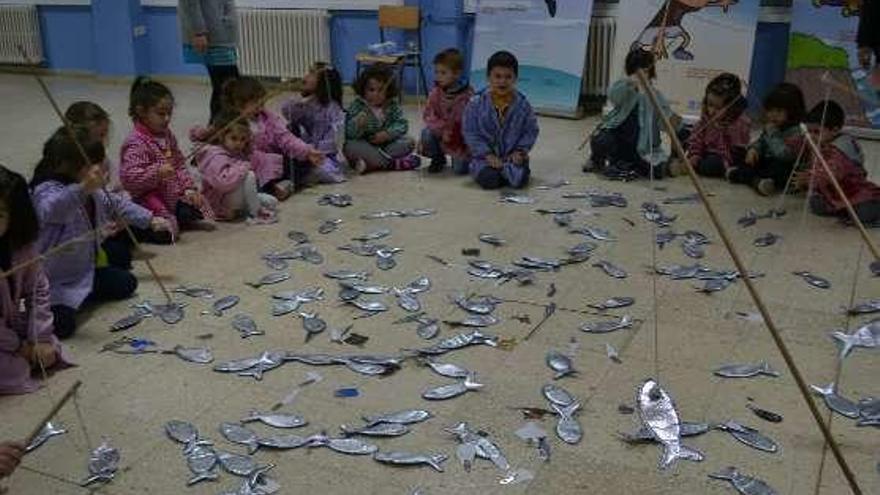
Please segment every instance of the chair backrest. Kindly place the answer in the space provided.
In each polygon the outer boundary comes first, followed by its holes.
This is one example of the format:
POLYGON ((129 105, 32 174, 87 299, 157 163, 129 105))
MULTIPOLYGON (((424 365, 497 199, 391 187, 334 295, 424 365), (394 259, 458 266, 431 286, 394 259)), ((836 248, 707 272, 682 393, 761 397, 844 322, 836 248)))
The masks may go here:
POLYGON ((418 30, 420 27, 420 12, 418 7, 408 6, 380 6, 378 13, 378 21, 380 30, 385 28, 408 30, 418 30))

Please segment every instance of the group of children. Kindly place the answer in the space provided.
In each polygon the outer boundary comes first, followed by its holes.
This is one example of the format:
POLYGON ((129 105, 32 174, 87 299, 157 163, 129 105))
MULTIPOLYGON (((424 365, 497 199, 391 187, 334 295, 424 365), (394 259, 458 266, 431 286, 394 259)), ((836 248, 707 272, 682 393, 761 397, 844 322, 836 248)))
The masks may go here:
POLYGON ((869 180, 861 150, 856 140, 842 131, 846 117, 843 108, 833 100, 822 101, 807 112, 802 90, 792 83, 780 83, 763 100, 763 128, 757 140, 751 141, 751 121, 746 113, 748 105, 739 78, 733 74, 723 73, 713 78, 707 86, 702 105, 701 118, 692 129, 682 125, 682 119, 673 113, 660 91, 654 88, 661 112, 657 113, 647 94, 640 89, 640 74, 649 83, 655 78, 654 55, 649 51, 635 50, 628 54, 625 64, 626 77, 615 82, 608 92, 612 107, 591 137, 591 156, 584 171, 596 171, 612 178, 680 176, 687 173, 687 160, 699 175, 726 179, 731 183, 748 185, 764 197, 780 192, 807 192, 811 210, 818 215, 847 217, 846 204, 835 189, 832 178, 824 169, 825 162, 861 221, 868 226, 880 227, 880 187, 869 180), (687 157, 670 157, 662 151, 661 131, 664 117, 670 120, 678 138, 685 143, 687 157), (802 131, 805 123, 822 156, 815 156, 802 131))

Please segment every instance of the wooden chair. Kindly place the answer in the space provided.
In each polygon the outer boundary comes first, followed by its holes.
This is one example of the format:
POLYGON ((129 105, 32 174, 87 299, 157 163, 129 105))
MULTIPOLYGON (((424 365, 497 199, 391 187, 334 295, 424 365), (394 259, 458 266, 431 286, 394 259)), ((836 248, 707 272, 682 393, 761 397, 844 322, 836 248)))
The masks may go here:
POLYGON ((379 35, 380 43, 386 43, 386 30, 391 29, 406 31, 415 31, 416 41, 414 48, 410 46, 402 47, 401 54, 383 55, 376 55, 366 52, 361 52, 356 55, 356 76, 359 76, 363 67, 375 64, 383 64, 392 67, 397 73, 401 100, 403 93, 403 84, 404 72, 407 67, 417 68, 417 92, 419 83, 421 83, 426 95, 428 90, 422 63, 422 47, 420 11, 418 7, 406 6, 380 6, 378 13, 379 35))

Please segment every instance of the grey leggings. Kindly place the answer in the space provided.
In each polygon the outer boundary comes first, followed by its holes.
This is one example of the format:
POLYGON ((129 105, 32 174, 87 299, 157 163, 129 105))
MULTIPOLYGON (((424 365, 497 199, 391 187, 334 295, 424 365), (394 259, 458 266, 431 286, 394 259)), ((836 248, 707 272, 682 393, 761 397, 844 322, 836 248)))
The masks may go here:
POLYGON ((405 157, 414 151, 415 143, 413 139, 407 136, 402 136, 393 141, 382 146, 376 146, 366 141, 357 140, 353 141, 348 141, 344 146, 344 153, 352 166, 359 160, 364 160, 367 166, 367 171, 381 170, 390 169, 393 160, 405 157))

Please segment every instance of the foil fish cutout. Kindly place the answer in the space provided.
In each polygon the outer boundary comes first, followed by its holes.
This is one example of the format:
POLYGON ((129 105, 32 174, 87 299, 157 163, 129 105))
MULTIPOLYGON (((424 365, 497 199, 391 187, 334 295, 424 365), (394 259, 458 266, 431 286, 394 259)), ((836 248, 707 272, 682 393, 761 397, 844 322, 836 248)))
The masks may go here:
MULTIPOLYGON (((650 428, 646 426, 642 426, 637 430, 631 433, 621 433, 620 438, 625 442, 631 444, 653 443, 658 442, 650 428)), ((706 433, 711 430, 711 425, 704 423, 696 423, 684 421, 680 423, 679 428, 680 437, 688 437, 701 435, 706 433)))
POLYGON ((156 314, 166 324, 172 325, 181 322, 185 315, 183 304, 174 302, 173 303, 156 305, 152 306, 156 314))
POLYGON ((187 465, 194 476, 188 480, 187 485, 191 486, 203 481, 216 481, 219 477, 215 470, 219 458, 213 448, 205 445, 196 445, 186 454, 187 465))
POLYGON ((563 388, 553 384, 547 384, 542 389, 542 393, 547 400, 552 404, 564 407, 570 406, 576 402, 576 400, 573 395, 563 388))
POLYGON ((361 283, 352 283, 345 281, 347 282, 340 282, 340 286, 352 289, 362 294, 371 294, 375 295, 388 293, 390 289, 384 286, 376 285, 369 285, 361 283))
POLYGON ((119 320, 114 323, 110 328, 110 332, 117 332, 127 330, 134 327, 140 323, 144 320, 146 316, 141 314, 136 313, 131 315, 126 316, 119 320))
POLYGON ((599 246, 595 243, 591 242, 587 241, 587 242, 580 243, 568 249, 567 253, 573 256, 585 256, 590 254, 599 246))
POLYGON ((734 467, 727 467, 719 471, 708 475, 709 478, 728 481, 741 495, 776 495, 779 493, 762 480, 742 474, 734 467))
POLYGON ((831 284, 828 280, 821 277, 815 275, 810 272, 806 271, 799 271, 792 274, 802 277, 807 284, 816 288, 823 289, 831 289, 831 284))
POLYGON ((395 465, 403 465, 408 466, 424 464, 429 466, 440 473, 444 471, 442 464, 449 458, 445 455, 441 454, 415 454, 404 452, 396 452, 376 452, 373 456, 374 460, 383 463, 395 465))
POLYGON ((767 421, 771 422, 778 423, 783 421, 783 417, 778 414, 758 407, 751 403, 747 403, 746 406, 749 409, 757 416, 767 421))
POLYGON ((321 333, 326 330, 327 326, 326 322, 314 313, 301 313, 303 329, 306 331, 306 341, 310 340, 315 335, 321 333))
POLYGON ((627 328, 630 328, 634 325, 635 321, 630 315, 625 315, 618 320, 608 320, 596 322, 590 322, 585 324, 580 327, 580 330, 587 333, 598 333, 596 334, 608 333, 627 328))
POLYGON ((853 305, 852 307, 847 309, 847 314, 852 315, 858 315, 871 314, 875 313, 880 312, 880 299, 872 299, 870 300, 853 305))
POLYGON ((535 200, 532 198, 524 195, 506 194, 502 194, 500 202, 505 203, 524 205, 527 204, 534 204, 535 200))
POLYGON ((837 342, 839 349, 839 355, 841 359, 846 358, 855 347, 870 348, 875 348, 880 347, 880 318, 871 321, 860 327, 851 334, 846 334, 842 332, 838 331, 831 333, 831 337, 837 342))
POLYGON ((189 422, 177 420, 171 420, 166 423, 164 427, 167 436, 177 442, 188 446, 193 444, 198 440, 199 434, 197 428, 189 422))
POLYGON ((569 233, 584 235, 599 241, 615 241, 616 239, 609 230, 603 228, 592 226, 585 226, 585 227, 569 230, 569 233))
POLYGON ((342 270, 337 270, 335 271, 324 272, 324 276, 328 278, 339 280, 349 280, 366 281, 369 277, 369 272, 364 271, 342 270))
POLYGON ((247 282, 247 284, 255 288, 259 288, 266 285, 273 285, 290 279, 290 274, 286 272, 272 272, 262 277, 258 280, 254 282, 247 282))
POLYGON ((727 421, 716 426, 716 428, 729 433, 736 439, 742 443, 758 450, 773 453, 777 452, 778 448, 776 442, 762 434, 757 430, 740 424, 734 421, 727 421))
POLYGON ((260 357, 255 357, 249 358, 229 361, 215 365, 213 369, 218 372, 240 372, 255 367, 260 361, 260 357))
POLYGON ((491 326, 499 323, 499 319, 491 315, 474 314, 472 315, 468 315, 464 320, 458 321, 443 321, 448 325, 455 327, 477 327, 479 328, 491 326))
POLYGON ((753 242, 754 245, 758 247, 768 247, 774 245, 781 237, 769 232, 765 234, 756 238, 753 242))
POLYGON ((581 426, 574 416, 575 412, 581 407, 579 403, 575 402, 567 406, 562 406, 555 404, 550 405, 558 413, 558 419, 556 429, 557 436, 566 443, 571 444, 575 444, 579 443, 583 436, 583 431, 581 426))
POLYGON ((697 292, 700 292, 705 294, 709 294, 722 291, 728 288, 733 282, 723 278, 718 278, 716 279, 709 279, 705 281, 703 286, 699 287, 696 287, 697 292))
POLYGON ((605 343, 606 352, 606 356, 612 361, 618 364, 622 364, 618 351, 609 343, 605 343))
POLYGON ((397 262, 393 255, 393 252, 386 250, 381 250, 381 249, 376 252, 376 265, 378 269, 385 271, 391 270, 397 266, 397 262))
POLYGON ((832 382, 826 387, 810 385, 816 395, 820 395, 829 409, 845 417, 852 419, 857 419, 860 415, 859 406, 852 401, 838 394, 836 388, 836 383, 832 382))
POLYGON ((395 296, 396 296, 398 305, 403 309, 408 312, 419 312, 421 309, 421 303, 415 296, 408 292, 395 289, 395 296))
POLYGON ((740 226, 744 228, 755 225, 758 219, 757 212, 753 210, 748 210, 744 216, 739 218, 737 222, 740 226))
POLYGON ((609 276, 615 278, 622 279, 627 278, 628 275, 625 270, 607 261, 603 260, 592 265, 601 269, 609 276))
POLYGON ((670 243, 679 235, 672 231, 663 231, 657 233, 655 237, 655 242, 659 249, 663 249, 666 245, 670 243))
POLYGON ((259 330, 253 318, 244 314, 238 314, 233 317, 231 325, 240 333, 241 338, 248 338, 252 336, 264 335, 266 333, 259 330))
POLYGON ((252 377, 258 381, 262 380, 263 374, 279 366, 284 363, 285 354, 277 352, 262 352, 255 366, 249 369, 239 372, 237 376, 248 377, 252 377))
POLYGON ((355 438, 329 438, 322 434, 314 437, 308 445, 310 448, 321 447, 326 447, 337 452, 350 455, 369 455, 378 451, 378 447, 355 438))
POLYGON ((297 428, 305 426, 309 423, 303 416, 293 414, 261 413, 253 410, 249 415, 241 419, 241 423, 247 423, 257 421, 276 428, 297 428))
POLYGON ((396 412, 388 413, 372 416, 364 416, 363 419, 367 424, 367 428, 381 424, 397 424, 406 425, 424 422, 433 417, 432 413, 426 410, 402 410, 396 412))
POLYGON ((686 241, 681 244, 683 253, 687 256, 691 258, 698 259, 702 259, 705 255, 705 251, 702 245, 691 242, 686 241))
POLYGON ((107 483, 113 480, 118 469, 118 465, 121 459, 120 453, 117 449, 110 446, 106 441, 104 441, 91 452, 88 465, 89 476, 80 483, 81 486, 87 486, 93 483, 98 482, 107 483))
POLYGON ((452 299, 454 303, 467 312, 480 315, 487 315, 495 311, 496 308, 500 301, 491 297, 474 297, 466 298, 462 296, 457 296, 452 299))
POLYGON ((471 372, 463 381, 456 383, 437 387, 426 390, 422 393, 422 397, 427 400, 445 400, 457 397, 469 391, 474 391, 484 387, 484 384, 476 382, 476 374, 471 372))
POLYGON ((257 434, 251 430, 236 423, 225 422, 220 424, 219 431, 229 442, 245 445, 248 449, 248 453, 252 454, 258 450, 259 444, 257 434))
POLYGON ((499 236, 492 234, 480 234, 478 238, 479 241, 498 247, 503 246, 507 241, 499 236))
POLYGON ((292 313, 298 310, 301 304, 301 300, 295 299, 293 300, 283 300, 276 302, 272 304, 271 313, 273 317, 279 317, 288 314, 292 313))
POLYGON ((563 215, 575 213, 578 210, 575 208, 539 208, 535 210, 538 214, 547 215, 563 215))
POLYGON ((375 313, 387 311, 389 309, 386 304, 378 300, 368 301, 358 299, 348 302, 348 303, 366 312, 375 313))
POLYGON ((396 437, 404 435, 411 431, 406 425, 397 423, 382 423, 372 426, 366 426, 359 428, 355 428, 345 425, 340 426, 341 433, 346 436, 360 435, 364 436, 383 437, 396 437))
POLYGON ((572 362, 570 358, 556 351, 551 351, 546 354, 545 362, 550 369, 554 371, 554 380, 562 378, 569 375, 575 374, 577 370, 574 370, 572 362))
POLYGON ((419 321, 419 325, 416 330, 417 335, 423 339, 430 340, 434 338, 438 335, 440 331, 440 327, 438 319, 424 319, 419 321))
POLYGON ((679 416, 672 398, 654 380, 648 379, 640 386, 636 397, 637 409, 642 420, 652 433, 658 442, 663 445, 664 451, 661 457, 659 467, 664 470, 675 464, 677 460, 684 459, 698 462, 703 460, 703 454, 696 450, 683 445, 681 439, 679 416))
POLYGON ((599 310, 617 309, 631 306, 635 303, 635 299, 630 297, 613 297, 603 302, 596 304, 588 304, 589 307, 599 310))
POLYGON ((206 287, 192 286, 179 286, 171 290, 172 294, 173 293, 183 294, 189 297, 196 298, 210 298, 214 296, 214 291, 211 289, 206 287))
POLYGON ((46 423, 37 435, 25 448, 25 453, 30 453, 43 445, 52 437, 61 435, 67 433, 67 430, 59 424, 50 421, 46 423))
POLYGON ((715 375, 726 378, 748 378, 760 375, 765 375, 773 377, 778 377, 779 373, 774 370, 765 362, 761 362, 756 364, 728 364, 719 367, 712 371, 715 375))
POLYGON ((369 376, 374 376, 387 375, 392 373, 399 368, 395 365, 390 365, 375 363, 366 363, 349 361, 345 363, 348 368, 358 373, 369 376))
POLYGON ((385 238, 391 235, 391 230, 387 228, 383 228, 352 238, 352 240, 363 242, 366 242, 378 240, 385 238))
POLYGON ((259 437, 258 442, 259 446, 274 449, 283 450, 299 448, 307 445, 311 440, 311 439, 292 434, 286 434, 284 435, 277 435, 270 437, 259 437))
POLYGON ((287 234, 288 239, 289 239, 297 245, 302 244, 309 244, 310 240, 307 234, 303 232, 299 231, 289 231, 287 234))
POLYGON ((331 193, 329 194, 325 194, 318 199, 318 205, 325 206, 346 207, 352 205, 352 197, 347 194, 331 193))
POLYGON ((455 435, 462 444, 459 449, 458 455, 468 471, 470 463, 476 457, 490 460, 500 470, 507 472, 510 470, 510 465, 506 458, 498 446, 487 437, 474 432, 469 427, 467 423, 462 422, 451 428, 444 430, 451 434, 455 435))
POLYGON ((423 276, 414 280, 407 285, 403 290, 411 294, 417 294, 425 292, 431 289, 431 280, 427 277, 423 276))
POLYGON ((249 476, 254 473, 258 467, 256 461, 251 457, 223 451, 219 451, 217 455, 219 463, 227 472, 236 476, 245 477, 249 476))
POLYGON ((323 235, 329 234, 337 230, 342 223, 342 219, 329 219, 331 220, 326 220, 321 223, 318 228, 318 232, 323 235))
POLYGON ((424 364, 430 368, 439 375, 451 378, 464 378, 471 374, 471 372, 465 368, 455 364, 449 363, 441 363, 431 360, 423 360, 424 364))
POLYGON ((229 309, 235 306, 240 302, 240 298, 234 295, 230 295, 217 300, 212 304, 212 309, 211 314, 218 317, 223 316, 224 312, 229 309))
POLYGON ((663 199, 661 203, 669 205, 696 204, 701 202, 701 199, 698 193, 691 194, 677 197, 671 197, 663 199))
POLYGON ((191 362, 198 364, 207 364, 212 362, 214 358, 210 349, 202 347, 186 347, 178 345, 174 347, 172 352, 182 359, 191 362))
POLYGON ((395 210, 382 210, 384 211, 379 211, 365 214, 361 215, 360 219, 368 220, 389 218, 398 217, 403 217, 403 213, 399 211, 395 210))

